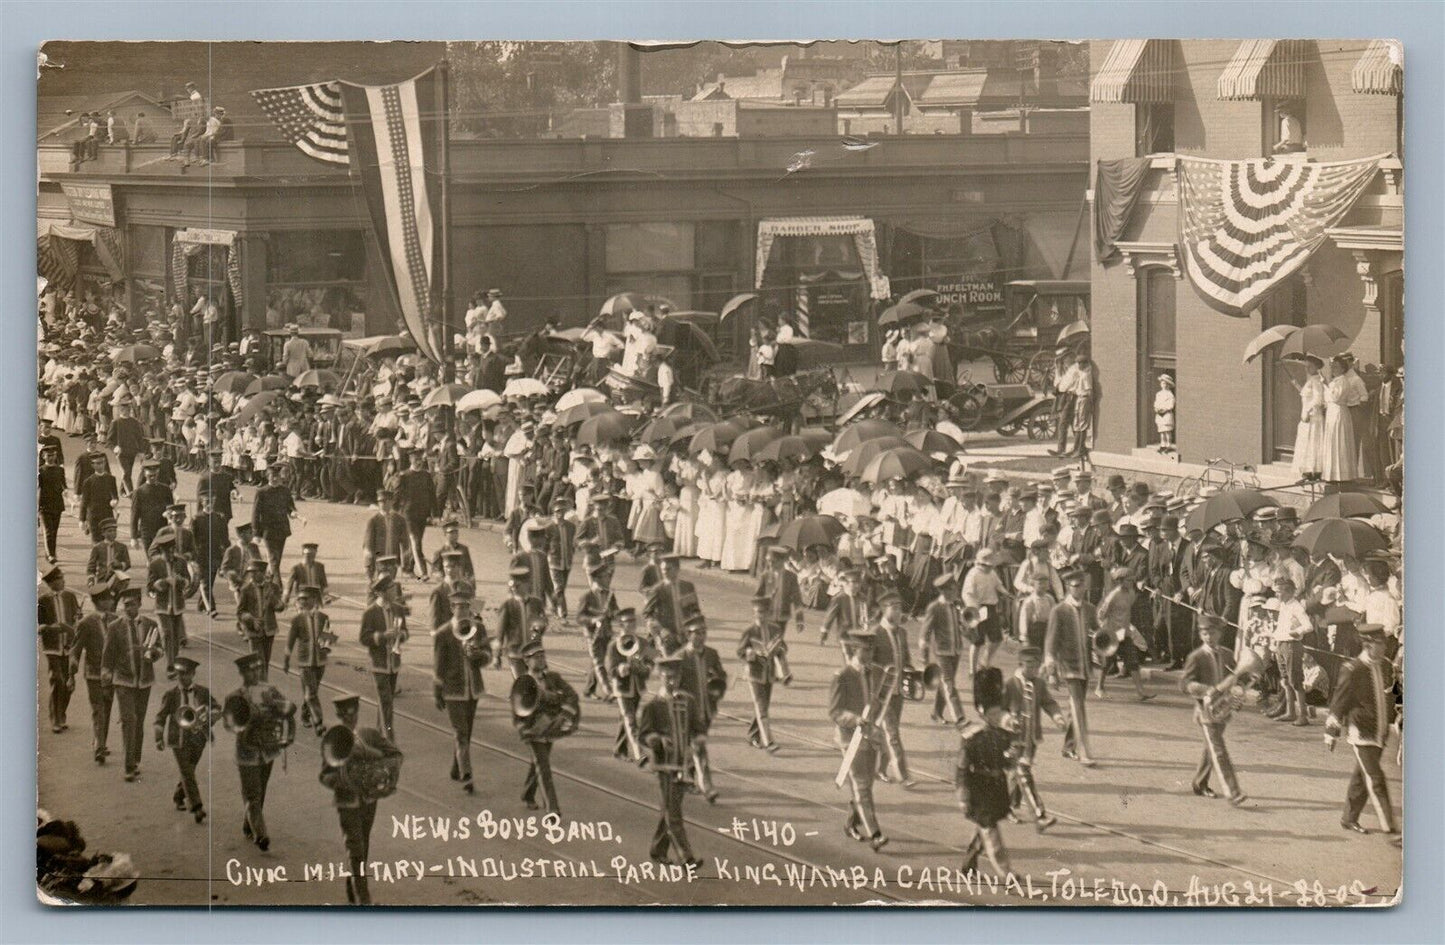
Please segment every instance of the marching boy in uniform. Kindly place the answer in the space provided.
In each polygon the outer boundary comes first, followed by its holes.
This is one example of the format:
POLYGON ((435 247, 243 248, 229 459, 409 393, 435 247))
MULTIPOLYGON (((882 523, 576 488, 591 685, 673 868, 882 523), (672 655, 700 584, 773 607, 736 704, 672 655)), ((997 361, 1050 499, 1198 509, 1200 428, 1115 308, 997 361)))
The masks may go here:
POLYGON ((772 738, 769 723, 769 710, 773 685, 777 677, 775 655, 784 651, 787 645, 782 639, 782 628, 771 620, 770 613, 772 598, 765 593, 753 597, 754 623, 743 631, 736 654, 747 667, 754 708, 754 713, 748 728, 749 744, 775 753, 779 746, 772 738))
POLYGON ((1197 623, 1201 645, 1190 653, 1186 659, 1180 682, 1180 689, 1197 700, 1193 719, 1203 730, 1205 745, 1192 785, 1194 795, 1213 798, 1218 796, 1209 786, 1211 772, 1216 771, 1227 790, 1230 804, 1238 806, 1247 799, 1240 789, 1232 762, 1223 736, 1227 718, 1218 718, 1210 709, 1213 699, 1228 698, 1228 691, 1234 681, 1230 675, 1234 669, 1234 657, 1232 652, 1218 645, 1223 620, 1213 615, 1201 614, 1197 623))
POLYGON ((1004 708, 1014 722, 1015 762, 1012 772, 1014 787, 1011 798, 1011 808, 1016 808, 1021 801, 1026 800, 1034 813, 1036 830, 1042 833, 1056 822, 1056 818, 1047 812, 1037 789, 1033 774, 1036 751, 1042 736, 1040 715, 1046 712, 1062 729, 1068 722, 1045 683, 1038 676, 1041 664, 1041 650, 1035 646, 1024 646, 1019 653, 1019 665, 1015 672, 1004 684, 1004 708))
POLYGON ((213 741, 212 725, 220 719, 221 708, 208 689, 195 683, 198 662, 182 656, 176 660, 176 685, 164 693, 154 723, 155 744, 158 751, 172 750, 180 776, 172 797, 177 810, 191 812, 197 824, 204 823, 206 816, 196 775, 196 771, 208 742, 213 741), (185 709, 195 712, 190 722, 183 722, 183 716, 191 716, 185 709))
POLYGON ((451 780, 460 781, 464 792, 474 793, 470 746, 478 701, 484 690, 481 669, 490 662, 490 649, 485 629, 480 620, 471 614, 473 594, 469 585, 459 582, 451 592, 452 617, 433 630, 434 699, 438 710, 446 712, 455 737, 454 755, 450 773, 451 780))
POLYGON ((1380 624, 1363 624, 1356 629, 1364 648, 1359 656, 1343 664, 1336 682, 1325 729, 1325 741, 1332 751, 1339 735, 1344 734, 1355 755, 1356 763, 1349 785, 1341 827, 1357 833, 1369 832, 1357 820, 1367 800, 1372 804, 1382 829, 1391 835, 1399 832, 1393 816, 1386 778, 1380 764, 1395 713, 1394 670, 1386 656, 1389 640, 1380 624))
POLYGON ((964 856, 962 870, 966 873, 976 867, 980 853, 986 853, 997 871, 1005 875, 1011 872, 1010 862, 998 825, 1010 812, 1008 774, 1013 758, 1014 737, 1003 725, 1005 718, 1002 672, 996 667, 987 667, 975 673, 973 687, 975 706, 983 721, 968 723, 962 729, 962 740, 955 775, 959 805, 977 829, 964 856))
MULTIPOLYGON (((363 797, 355 784, 347 777, 345 765, 329 765, 324 756, 319 781, 333 792, 333 803, 336 808, 347 851, 350 873, 346 885, 348 904, 371 905, 366 872, 371 832, 376 815, 377 799, 363 797)), ((338 724, 353 732, 357 743, 384 758, 401 754, 394 745, 374 728, 358 728, 360 698, 356 695, 342 694, 332 700, 338 724)))
POLYGON ((293 617, 286 641, 283 672, 289 674, 293 656, 300 671, 303 696, 301 719, 303 725, 313 725, 318 736, 323 734, 325 727, 319 693, 319 687, 326 668, 328 657, 334 637, 329 628, 329 616, 319 610, 323 588, 309 584, 300 587, 298 594, 299 613, 293 617))
MULTIPOLYGON (((834 676, 830 687, 829 715, 836 727, 836 740, 845 757, 856 730, 861 726, 864 730, 858 749, 849 766, 847 776, 852 796, 845 832, 852 839, 869 843, 875 851, 887 844, 888 838, 881 832, 875 812, 872 787, 877 771, 882 738, 878 719, 879 709, 887 695, 875 692, 875 680, 868 664, 874 644, 874 630, 861 626, 846 632, 841 640, 847 663, 834 676)), ((890 684, 896 688, 898 681, 896 676, 890 684)))
POLYGON ((663 679, 661 692, 643 707, 638 720, 639 739, 647 748, 661 789, 661 813, 648 853, 655 862, 670 862, 669 852, 674 850, 686 865, 700 865, 688 842, 682 809, 686 775, 695 742, 706 738, 705 725, 692 697, 682 686, 682 656, 678 654, 663 654, 654 662, 663 679))

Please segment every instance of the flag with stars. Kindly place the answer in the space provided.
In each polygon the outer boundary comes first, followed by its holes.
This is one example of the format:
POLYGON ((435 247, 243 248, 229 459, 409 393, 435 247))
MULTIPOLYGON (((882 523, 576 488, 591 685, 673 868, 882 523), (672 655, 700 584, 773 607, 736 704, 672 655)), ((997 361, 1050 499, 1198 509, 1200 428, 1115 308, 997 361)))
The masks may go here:
POLYGON ((1177 165, 1181 239, 1186 272, 1205 303, 1225 314, 1242 317, 1259 305, 1263 297, 1296 272, 1325 241, 1327 229, 1337 224, 1375 177, 1381 156, 1358 160, 1323 163, 1268 158, 1240 161, 1180 158, 1177 165))
POLYGON ((349 149, 351 174, 360 182, 395 303, 420 351, 435 362, 441 360, 427 327, 438 301, 440 269, 438 257, 440 204, 439 149, 440 115, 436 106, 437 74, 433 68, 410 80, 393 85, 365 86, 340 82, 349 149))
POLYGON ((349 164, 346 130, 340 82, 326 82, 293 87, 257 90, 250 93, 259 106, 288 140, 304 153, 319 160, 340 165, 349 164))

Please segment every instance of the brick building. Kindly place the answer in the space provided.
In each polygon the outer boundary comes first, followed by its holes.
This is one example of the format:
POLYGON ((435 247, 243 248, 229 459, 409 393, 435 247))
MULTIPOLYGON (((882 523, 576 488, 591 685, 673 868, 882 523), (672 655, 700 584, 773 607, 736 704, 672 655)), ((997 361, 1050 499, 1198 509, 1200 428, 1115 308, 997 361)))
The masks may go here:
POLYGON ((1092 263, 1093 350, 1104 390, 1094 459, 1099 465, 1168 470, 1156 453, 1152 406, 1159 373, 1173 373, 1177 381, 1177 443, 1182 461, 1197 463, 1215 457, 1267 465, 1286 479, 1300 403, 1284 369, 1269 355, 1244 364, 1243 349, 1265 328, 1285 324, 1328 323, 1348 333, 1357 358, 1370 364, 1400 365, 1403 355, 1401 110, 1398 46, 1380 41, 1208 41, 1123 40, 1091 42, 1090 162, 1148 157, 1142 191, 1118 238, 1118 253, 1092 263), (1184 266, 1177 171, 1179 158, 1253 159, 1274 155, 1283 161, 1338 162, 1385 154, 1374 177, 1307 262, 1239 318, 1209 306, 1184 266))

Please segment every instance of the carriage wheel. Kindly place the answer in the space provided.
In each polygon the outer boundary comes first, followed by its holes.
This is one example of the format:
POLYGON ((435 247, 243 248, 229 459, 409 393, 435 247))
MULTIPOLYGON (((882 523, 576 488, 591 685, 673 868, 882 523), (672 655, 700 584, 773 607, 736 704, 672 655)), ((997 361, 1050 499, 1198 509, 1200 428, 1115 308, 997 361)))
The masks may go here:
POLYGON ((995 356, 993 360, 995 379, 1000 383, 1023 383, 1027 377, 1028 365, 1026 361, 1012 356, 995 356))
POLYGON ((1021 425, 1016 422, 999 426, 996 431, 1003 436, 1014 436, 1021 432, 1021 425))
POLYGON ((953 410, 955 421, 962 430, 969 432, 977 430, 982 420, 984 405, 980 398, 972 390, 957 395, 948 401, 953 410))
POLYGON ((1051 411, 1039 411, 1025 421, 1025 427, 1030 440, 1053 440, 1057 434, 1057 416, 1051 411))
POLYGON ((1039 390, 1048 390, 1052 388, 1053 357, 1046 351, 1041 350, 1030 359, 1027 366, 1025 382, 1039 390))

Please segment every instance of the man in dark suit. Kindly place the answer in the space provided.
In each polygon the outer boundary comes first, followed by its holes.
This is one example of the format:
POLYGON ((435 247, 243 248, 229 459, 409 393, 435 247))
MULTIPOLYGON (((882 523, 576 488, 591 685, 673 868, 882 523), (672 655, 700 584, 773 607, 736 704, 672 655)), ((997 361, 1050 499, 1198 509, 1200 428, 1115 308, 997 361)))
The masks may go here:
POLYGON ((264 545, 272 574, 279 583, 281 578, 280 567, 286 542, 291 533, 290 518, 297 512, 291 489, 283 482, 284 466, 276 465, 268 468, 268 484, 257 490, 253 502, 252 524, 255 535, 264 545))
POLYGON ((108 471, 108 462, 104 453, 93 455, 91 462, 91 472, 81 479, 81 484, 76 489, 78 500, 80 522, 93 540, 98 540, 103 536, 99 524, 106 520, 113 520, 119 496, 116 480, 108 471))
POLYGON ((201 492, 198 499, 199 509, 197 516, 192 520, 190 532, 194 548, 196 569, 199 576, 200 604, 213 618, 218 615, 214 594, 214 585, 230 541, 229 536, 228 517, 217 512, 214 507, 214 495, 209 492, 201 492))
MULTIPOLYGON (((699 614, 690 618, 686 623, 687 642, 681 651, 683 687, 692 695, 696 709, 701 717, 702 731, 706 735, 717 712, 717 705, 727 684, 727 674, 716 649, 706 645, 707 628, 705 619, 699 614)), ((701 745, 694 743, 693 763, 697 774, 696 789, 704 795, 709 803, 715 803, 718 794, 713 785, 705 740, 701 745)))
POLYGON ((178 811, 190 810, 197 824, 205 822, 206 816, 196 775, 196 771, 208 742, 213 740, 212 725, 220 720, 221 708, 207 688, 196 684, 195 679, 198 662, 181 656, 175 663, 177 684, 164 693, 154 721, 155 744, 158 751, 172 750, 180 775, 172 799, 178 811), (183 709, 197 713, 190 724, 182 726, 183 709))
POLYGON ((236 493, 236 484, 233 474, 221 466, 222 450, 212 448, 209 452, 209 468, 199 476, 197 484, 197 502, 205 495, 211 495, 213 502, 212 510, 228 524, 233 516, 233 499, 236 493))
POLYGON ((107 444, 117 452, 122 475, 122 484, 127 494, 134 490, 134 486, 132 477, 134 464, 137 457, 145 452, 147 444, 145 432, 140 422, 134 415, 134 405, 128 395, 116 405, 117 415, 112 422, 107 438, 107 444))

